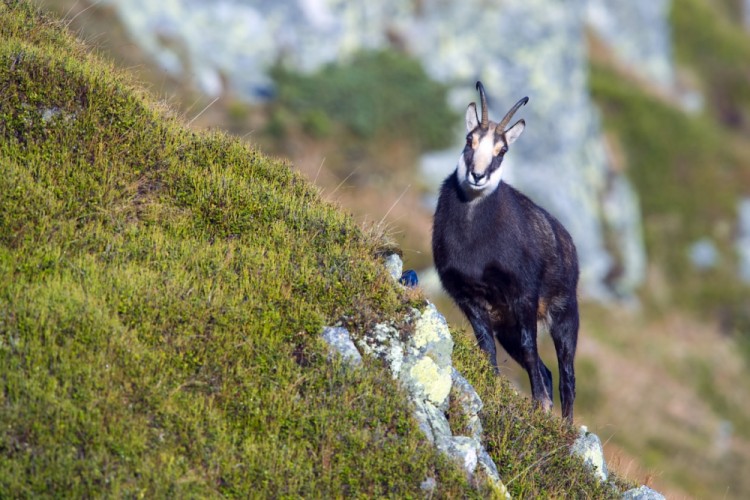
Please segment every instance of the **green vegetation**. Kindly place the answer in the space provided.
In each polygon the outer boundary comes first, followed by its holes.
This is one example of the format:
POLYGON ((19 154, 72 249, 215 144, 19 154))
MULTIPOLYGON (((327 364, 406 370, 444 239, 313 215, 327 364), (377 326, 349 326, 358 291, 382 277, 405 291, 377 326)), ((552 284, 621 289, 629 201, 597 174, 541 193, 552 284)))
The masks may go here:
POLYGON ((347 64, 331 64, 310 75, 300 74, 278 65, 272 72, 277 88, 277 107, 271 126, 277 133, 283 132, 283 123, 293 116, 301 122, 304 130, 316 137, 325 137, 331 134, 335 122, 361 139, 371 139, 380 133, 391 139, 408 137, 419 145, 420 150, 436 149, 451 143, 453 130, 444 124, 455 122, 456 118, 447 105, 446 88, 430 80, 418 62, 394 51, 360 52, 347 64))
MULTIPOLYGON (((437 478, 436 496, 469 497, 491 495, 484 483, 471 484, 456 466, 429 446, 412 419, 405 396, 378 361, 367 360, 365 370, 352 371, 328 359, 318 335, 322 326, 339 321, 360 336, 375 319, 399 318, 414 301, 393 285, 376 256, 383 242, 359 229, 345 214, 321 200, 316 189, 282 163, 220 133, 194 133, 119 72, 92 55, 57 23, 41 17, 27 2, 0 1, 0 429, 0 490, 5 496, 274 497, 417 497, 424 478, 437 478)), ((573 432, 545 415, 532 412, 528 402, 475 361, 482 356, 465 339, 458 342, 457 362, 484 395, 487 443, 514 495, 599 497, 604 491, 566 450, 573 432)))
POLYGON ((722 9, 716 3, 703 0, 678 0, 671 11, 671 20, 674 31, 675 55, 678 62, 692 69, 700 78, 710 111, 725 127, 750 132, 750 85, 747 80, 750 69, 750 41, 742 26, 735 23, 741 19, 742 6, 733 0, 723 0, 727 3, 722 16, 722 9))
POLYGON ((734 243, 738 201, 750 184, 750 157, 737 132, 737 128, 743 128, 744 113, 750 108, 750 87, 746 80, 750 50, 750 40, 726 23, 722 23, 716 11, 701 0, 682 0, 673 9, 675 48, 678 58, 702 76, 707 98, 707 114, 688 115, 675 105, 639 86, 633 80, 605 62, 595 61, 590 72, 592 94, 602 109, 605 125, 625 151, 628 175, 637 188, 643 213, 646 242, 650 261, 663 272, 668 283, 669 300, 648 296, 649 305, 668 306, 674 304, 725 318, 729 328, 743 330, 748 321, 744 312, 750 292, 736 280, 737 266, 734 243), (700 271, 688 260, 689 245, 707 236, 715 243, 721 255, 716 268, 700 271))
POLYGON ((713 122, 704 117, 686 115, 671 105, 638 89, 611 69, 596 64, 592 67, 591 82, 593 95, 603 109, 606 127, 615 132, 627 153, 628 175, 635 185, 639 194, 643 214, 646 243, 650 259, 665 272, 676 302, 708 312, 737 295, 737 286, 729 287, 728 283, 736 282, 736 268, 734 255, 732 227, 742 186, 736 182, 739 163, 734 155, 731 142, 724 138, 713 122), (716 242, 721 252, 721 264, 715 269, 700 272, 693 267, 688 258, 689 245, 704 237, 709 237, 716 242))

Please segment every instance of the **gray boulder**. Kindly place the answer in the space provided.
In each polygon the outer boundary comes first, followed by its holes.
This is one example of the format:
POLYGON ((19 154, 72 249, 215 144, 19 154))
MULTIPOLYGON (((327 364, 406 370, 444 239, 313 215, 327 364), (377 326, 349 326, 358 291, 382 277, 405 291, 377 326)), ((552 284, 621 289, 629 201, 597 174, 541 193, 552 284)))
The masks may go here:
POLYGON ((603 449, 601 441, 597 435, 588 431, 586 426, 581 426, 579 436, 573 444, 571 450, 572 453, 581 457, 586 465, 590 467, 595 475, 603 482, 607 480, 608 474, 607 466, 604 457, 603 449))
POLYGON ((621 496, 622 500, 665 500, 664 496, 658 492, 644 485, 627 491, 621 496))
POLYGON ((341 356, 346 363, 352 366, 358 366, 362 364, 362 357, 353 342, 348 331, 342 327, 325 327, 321 335, 322 339, 329 345, 329 356, 337 354, 341 356))

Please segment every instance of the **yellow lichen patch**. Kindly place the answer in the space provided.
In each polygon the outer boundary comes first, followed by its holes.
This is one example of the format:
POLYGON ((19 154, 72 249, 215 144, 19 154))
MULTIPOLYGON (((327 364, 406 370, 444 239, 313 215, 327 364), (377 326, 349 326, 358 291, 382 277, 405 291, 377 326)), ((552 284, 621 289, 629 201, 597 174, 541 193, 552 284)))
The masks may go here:
POLYGON ((425 395, 430 401, 437 405, 443 404, 450 391, 451 385, 451 367, 441 368, 429 357, 424 357, 415 363, 410 370, 410 374, 413 379, 421 384, 425 395))

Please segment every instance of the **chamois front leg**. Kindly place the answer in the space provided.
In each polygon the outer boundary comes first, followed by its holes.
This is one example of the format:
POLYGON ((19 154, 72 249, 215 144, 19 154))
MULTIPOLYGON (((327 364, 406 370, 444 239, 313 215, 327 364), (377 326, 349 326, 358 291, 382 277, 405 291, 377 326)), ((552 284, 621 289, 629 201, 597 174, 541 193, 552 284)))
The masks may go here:
POLYGON ((487 354, 496 374, 499 374, 499 370, 495 343, 488 312, 483 308, 475 304, 465 303, 460 306, 462 311, 466 316, 471 324, 476 338, 480 348, 487 354))

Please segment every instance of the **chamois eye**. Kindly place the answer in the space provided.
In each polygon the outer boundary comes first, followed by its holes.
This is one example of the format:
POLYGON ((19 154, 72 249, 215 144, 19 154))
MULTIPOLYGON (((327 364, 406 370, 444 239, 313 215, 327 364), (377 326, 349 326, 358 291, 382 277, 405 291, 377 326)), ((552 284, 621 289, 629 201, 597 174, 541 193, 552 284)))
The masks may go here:
POLYGON ((473 138, 471 134, 468 134, 466 138, 466 142, 467 146, 471 146, 473 141, 473 138))

